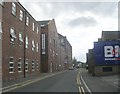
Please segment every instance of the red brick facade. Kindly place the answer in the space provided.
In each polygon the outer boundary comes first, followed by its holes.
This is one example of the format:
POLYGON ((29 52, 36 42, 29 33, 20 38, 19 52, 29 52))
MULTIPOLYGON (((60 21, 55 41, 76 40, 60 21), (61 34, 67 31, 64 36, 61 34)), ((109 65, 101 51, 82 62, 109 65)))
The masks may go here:
POLYGON ((59 40, 59 58, 58 56, 59 60, 59 69, 62 70, 68 69, 70 65, 71 67, 72 63, 72 47, 65 36, 63 36, 60 34, 58 34, 59 40))
POLYGON ((0 38, 0 44, 2 45, 0 48, 1 53, 2 71, 3 75, 2 76, 3 81, 9 81, 27 77, 40 74, 42 72, 54 72, 61 71, 65 69, 68 69, 69 64, 72 62, 72 48, 66 38, 61 35, 62 38, 64 38, 64 47, 61 46, 60 41, 61 41, 59 37, 54 19, 53 20, 43 21, 36 21, 26 9, 18 2, 4 2, 2 8, 1 6, 2 12, 2 30, 3 32, 2 37, 2 41, 0 38))
POLYGON ((2 53, 3 57, 2 60, 3 68, 2 72, 4 73, 2 77, 3 77, 3 81, 5 81, 17 79, 22 77, 26 77, 28 75, 34 75, 32 74, 40 73, 40 37, 40 27, 39 25, 31 15, 24 9, 20 3, 16 2, 12 3, 13 2, 4 2, 3 8, 2 8, 3 28, 3 35, 2 48, 3 46, 2 53), (28 48, 25 48, 26 44, 26 35, 28 38, 28 44, 29 42, 28 48), (26 17, 29 16, 29 24, 27 27, 26 22, 26 17), (35 49, 33 52, 32 47, 32 41, 34 41, 35 45, 35 49), (33 32, 32 27, 32 23, 36 23, 34 25, 35 30, 33 32), (32 61, 33 61, 34 71, 32 71, 32 61), (38 46, 38 53, 36 50, 36 43, 38 46), (38 27, 39 29, 38 34, 36 28, 38 27), (27 71, 25 73, 25 68, 28 67, 27 71), (28 61, 28 65, 26 65, 26 60, 28 61), (36 66, 39 69, 37 70, 36 71, 36 66), (11 11, 14 10, 14 13, 11 11), (20 18, 21 16, 21 20, 20 18))
MULTIPOLYGON (((46 49, 41 49, 42 54, 41 52, 41 66, 42 72, 54 72, 58 71, 58 35, 57 30, 54 19, 53 20, 43 21, 39 21, 40 26, 41 24, 42 29, 41 34, 42 32, 43 37, 45 33, 45 48, 46 49), (45 53, 43 53, 43 50, 45 50, 45 53)), ((43 46, 44 44, 41 42, 41 48, 43 48, 43 46)), ((44 39, 41 35, 41 41, 43 41, 44 39)))

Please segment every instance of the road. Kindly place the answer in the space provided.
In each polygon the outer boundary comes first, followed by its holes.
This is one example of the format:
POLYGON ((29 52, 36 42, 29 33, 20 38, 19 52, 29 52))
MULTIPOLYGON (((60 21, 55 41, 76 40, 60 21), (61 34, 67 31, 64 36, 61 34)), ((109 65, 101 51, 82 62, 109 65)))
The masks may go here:
MULTIPOLYGON (((8 92, 76 92, 78 94, 91 94, 95 92, 107 92, 104 94, 108 93, 106 94, 119 94, 118 91, 118 87, 113 85, 112 84, 107 82, 104 79, 103 81, 103 77, 94 77, 88 74, 87 70, 83 68, 78 68, 80 69, 68 70, 64 71, 48 77, 41 80, 36 81, 33 83, 31 83, 26 85, 22 85, 8 90, 10 91, 8 92)), ((114 78, 113 79, 114 81, 114 78)))
POLYGON ((21 87, 13 90, 9 92, 79 92, 78 87, 76 81, 77 74, 79 70, 73 70, 75 71, 71 70, 67 70, 69 71, 66 71, 62 73, 57 74, 53 76, 47 78, 36 82, 28 85, 26 86, 21 87))

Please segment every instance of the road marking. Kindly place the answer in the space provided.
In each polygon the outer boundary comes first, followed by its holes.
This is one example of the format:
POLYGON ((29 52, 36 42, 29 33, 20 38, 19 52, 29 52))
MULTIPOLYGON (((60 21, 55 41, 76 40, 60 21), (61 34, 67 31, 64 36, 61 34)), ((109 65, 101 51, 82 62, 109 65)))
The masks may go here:
POLYGON ((80 94, 82 94, 82 92, 80 86, 78 87, 80 94))
POLYGON ((77 75, 77 83, 79 91, 80 94, 85 94, 85 92, 82 86, 82 84, 80 80, 80 70, 77 75))
POLYGON ((83 81, 82 72, 81 74, 81 79, 86 88, 90 94, 92 94, 91 90, 90 90, 84 80, 83 81))
POLYGON ((81 89, 83 93, 84 94, 85 94, 85 92, 82 86, 81 89))
POLYGON ((2 88, 1 87, 0 91, 5 92, 6 92, 19 88, 30 84, 44 79, 55 75, 58 74, 65 72, 66 71, 62 71, 62 72, 52 74, 42 77, 37 78, 32 80, 28 80, 24 82, 16 84, 2 88), (8 90, 3 90, 6 89, 8 90), (9 88, 10 88, 10 89, 9 90, 9 88))

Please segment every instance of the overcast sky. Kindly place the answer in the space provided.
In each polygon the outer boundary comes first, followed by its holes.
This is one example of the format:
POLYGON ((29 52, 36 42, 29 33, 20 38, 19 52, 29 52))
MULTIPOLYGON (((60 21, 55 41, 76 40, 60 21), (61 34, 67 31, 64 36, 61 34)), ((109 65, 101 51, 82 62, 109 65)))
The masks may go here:
POLYGON ((54 18, 56 23, 57 29, 59 33, 67 37, 68 40, 72 46, 73 52, 73 57, 76 57, 78 61, 79 60, 83 62, 86 62, 86 54, 88 51, 88 49, 92 49, 93 47, 93 42, 97 41, 101 36, 102 31, 114 31, 118 30, 118 3, 116 2, 42 2, 38 0, 35 2, 33 1, 32 3, 32 0, 28 2, 27 0, 26 2, 23 0, 19 0, 21 3, 29 12, 35 19, 39 21, 44 20, 51 20, 54 18))

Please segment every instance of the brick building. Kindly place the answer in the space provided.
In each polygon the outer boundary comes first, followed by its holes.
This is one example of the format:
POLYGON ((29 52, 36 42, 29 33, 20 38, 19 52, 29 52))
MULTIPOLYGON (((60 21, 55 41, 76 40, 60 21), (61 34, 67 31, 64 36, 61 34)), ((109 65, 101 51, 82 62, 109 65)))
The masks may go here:
POLYGON ((67 59, 66 69, 68 69, 71 65, 72 67, 72 47, 68 40, 67 39, 66 37, 66 61, 67 59))
POLYGON ((41 71, 44 72, 53 72, 58 71, 58 65, 59 67, 58 62, 58 35, 57 30, 54 19, 50 20, 44 21, 38 21, 41 26, 41 71))
POLYGON ((2 12, 2 18, 3 22, 2 27, 3 34, 2 39, 2 68, 3 66, 2 71, 4 73, 2 76, 4 81, 19 79, 19 78, 34 75, 40 73, 40 36, 41 30, 39 25, 37 22, 22 5, 18 2, 5 2, 3 3, 2 12))
POLYGON ((58 34, 59 40, 59 51, 58 49, 59 53, 59 58, 58 56, 59 60, 58 59, 59 63, 59 69, 62 70, 70 68, 68 67, 72 65, 72 47, 68 41, 66 37, 60 34, 58 34))
MULTIPOLYGON (((59 53, 58 59, 59 63, 59 70, 65 70, 65 61, 66 53, 66 49, 65 40, 66 40, 65 36, 63 36, 60 34, 58 34, 59 40, 59 45, 58 52, 59 50, 58 54, 59 53)), ((66 61, 66 63, 67 63, 67 62, 66 61)))

